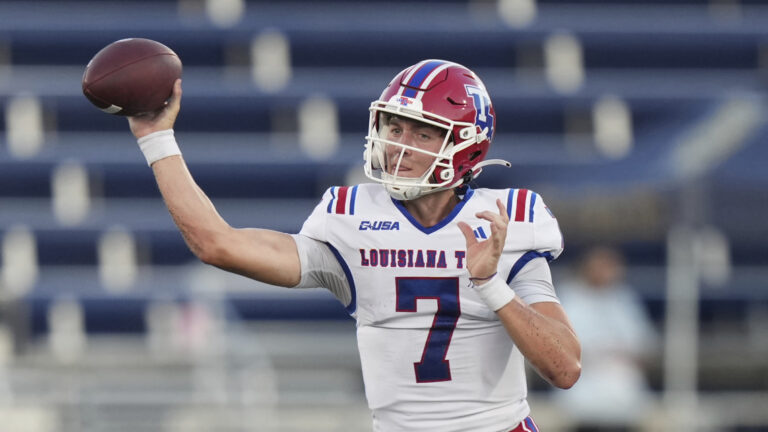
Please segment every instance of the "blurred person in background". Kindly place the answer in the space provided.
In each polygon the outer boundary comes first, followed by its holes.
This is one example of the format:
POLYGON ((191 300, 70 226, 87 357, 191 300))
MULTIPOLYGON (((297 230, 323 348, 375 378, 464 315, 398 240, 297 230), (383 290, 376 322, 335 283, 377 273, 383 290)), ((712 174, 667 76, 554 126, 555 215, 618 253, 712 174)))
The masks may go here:
POLYGON ((563 285, 559 292, 563 306, 567 309, 581 342, 584 368, 579 382, 572 390, 555 393, 555 402, 577 423, 579 432, 638 430, 647 418, 653 400, 644 371, 648 361, 658 348, 658 336, 649 316, 637 293, 625 281, 625 266, 624 257, 617 249, 607 246, 596 246, 586 251, 581 260, 577 277, 563 285))
POLYGON ((524 364, 526 359, 549 382, 564 389, 573 386, 580 374, 580 345, 553 288, 548 262, 560 254, 563 242, 557 221, 538 195, 525 189, 472 189, 469 184, 484 166, 508 162, 485 159, 495 129, 495 113, 484 85, 470 69, 444 60, 425 60, 400 72, 372 104, 365 156, 365 173, 374 183, 329 188, 297 236, 263 229, 233 229, 219 216, 210 200, 196 184, 184 163, 172 129, 180 108, 181 84, 178 80, 168 107, 155 114, 129 118, 130 127, 155 175, 159 187, 170 212, 192 251, 204 262, 273 285, 297 288, 325 287, 333 293, 357 321, 357 336, 367 400, 373 414, 374 431, 507 432, 537 431, 528 406, 524 364))

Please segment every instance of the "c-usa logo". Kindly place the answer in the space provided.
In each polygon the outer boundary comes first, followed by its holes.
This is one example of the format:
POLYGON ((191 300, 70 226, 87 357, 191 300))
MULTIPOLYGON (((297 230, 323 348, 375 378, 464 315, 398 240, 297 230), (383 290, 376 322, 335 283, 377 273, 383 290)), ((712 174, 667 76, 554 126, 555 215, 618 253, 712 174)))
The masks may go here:
POLYGON ((384 231, 399 230, 399 221, 370 221, 364 220, 360 222, 359 230, 362 231, 368 230, 377 231, 384 231))
POLYGON ((490 98, 486 90, 483 88, 467 84, 465 84, 466 93, 473 98, 476 113, 475 124, 479 126, 482 129, 488 128, 488 136, 489 138, 493 136, 494 119, 490 112, 490 98))

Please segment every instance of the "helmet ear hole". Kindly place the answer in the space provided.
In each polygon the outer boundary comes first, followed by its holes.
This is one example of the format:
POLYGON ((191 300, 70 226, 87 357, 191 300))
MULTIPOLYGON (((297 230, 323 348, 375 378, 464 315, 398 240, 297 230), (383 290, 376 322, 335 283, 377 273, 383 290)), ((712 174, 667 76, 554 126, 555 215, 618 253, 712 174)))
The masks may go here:
POLYGON ((482 151, 478 150, 470 154, 469 160, 471 161, 475 159, 481 155, 482 153, 482 151))

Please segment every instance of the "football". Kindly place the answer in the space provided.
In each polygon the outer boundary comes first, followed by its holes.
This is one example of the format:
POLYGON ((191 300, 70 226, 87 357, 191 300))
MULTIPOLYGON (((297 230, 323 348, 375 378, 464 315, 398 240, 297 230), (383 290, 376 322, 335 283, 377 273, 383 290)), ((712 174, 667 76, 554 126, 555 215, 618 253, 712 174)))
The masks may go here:
POLYGON ((86 67, 82 80, 82 92, 96 107, 110 114, 129 116, 155 111, 163 107, 172 92, 175 80, 181 77, 182 69, 181 61, 174 51, 159 42, 141 38, 130 38, 116 41, 108 45, 95 54, 86 67))

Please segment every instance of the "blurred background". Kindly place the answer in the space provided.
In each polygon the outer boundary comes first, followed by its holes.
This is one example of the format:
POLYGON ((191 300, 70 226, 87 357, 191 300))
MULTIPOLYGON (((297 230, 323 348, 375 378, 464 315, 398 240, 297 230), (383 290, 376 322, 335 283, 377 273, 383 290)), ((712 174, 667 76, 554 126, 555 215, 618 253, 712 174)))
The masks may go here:
POLYGON ((583 378, 570 392, 557 391, 530 373, 532 414, 543 431, 597 430, 768 431, 768 104, 768 3, 756 0, 611 0, 281 1, 209 0, 31 1, 0 1, 0 424, 2 431, 370 431, 352 321, 332 296, 323 290, 288 291, 266 286, 197 263, 166 212, 152 177, 123 119, 100 112, 81 95, 80 82, 87 61, 105 45, 123 37, 149 37, 172 47, 184 62, 184 97, 176 134, 193 175, 231 225, 297 232, 327 186, 362 183, 362 155, 369 105, 398 71, 425 58, 449 59, 470 67, 484 79, 497 111, 497 133, 489 157, 511 160, 513 169, 490 168, 477 180, 477 187, 525 187, 539 192, 560 221, 566 241, 565 253, 552 264, 555 284, 584 344, 583 378))

